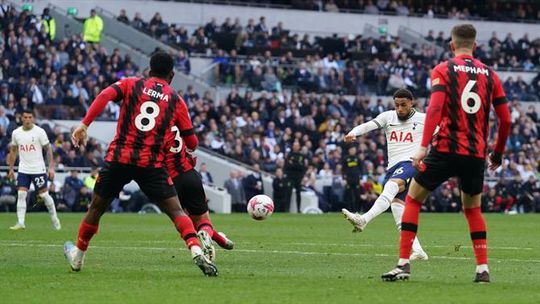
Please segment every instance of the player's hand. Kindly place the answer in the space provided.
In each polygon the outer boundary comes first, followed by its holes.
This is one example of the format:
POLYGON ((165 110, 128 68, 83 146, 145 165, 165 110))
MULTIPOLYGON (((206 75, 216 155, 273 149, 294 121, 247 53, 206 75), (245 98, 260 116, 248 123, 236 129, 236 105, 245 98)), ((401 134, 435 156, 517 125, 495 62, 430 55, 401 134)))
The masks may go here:
POLYGON ((13 169, 10 169, 7 176, 8 179, 13 180, 15 179, 15 173, 13 169))
POLYGON ((48 171, 48 176, 50 181, 53 181, 55 176, 55 172, 54 168, 49 168, 48 171))
POLYGON ((489 169, 493 171, 497 169, 502 163, 502 153, 495 152, 491 152, 493 153, 490 153, 488 158, 489 160, 489 169))
POLYGON ((87 139, 87 126, 83 124, 80 124, 73 132, 71 138, 73 144, 75 148, 83 147, 86 145, 87 139))
POLYGON ((423 162, 423 159, 426 157, 427 153, 427 148, 425 147, 420 147, 417 151, 411 158, 413 165, 417 170, 421 172, 425 170, 425 166, 423 162))
POLYGON ((348 133, 350 134, 345 135, 344 140, 344 142, 348 143, 356 141, 356 136, 352 134, 348 133))

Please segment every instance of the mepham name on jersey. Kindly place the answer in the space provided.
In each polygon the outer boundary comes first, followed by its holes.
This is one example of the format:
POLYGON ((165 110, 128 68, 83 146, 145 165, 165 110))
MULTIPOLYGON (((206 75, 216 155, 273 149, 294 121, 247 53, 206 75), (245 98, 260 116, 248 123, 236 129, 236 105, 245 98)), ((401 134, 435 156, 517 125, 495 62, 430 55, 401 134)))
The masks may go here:
POLYGON ((461 72, 478 74, 482 74, 488 76, 489 74, 489 70, 486 68, 476 67, 472 66, 454 65, 454 67, 453 67, 455 72, 461 72))

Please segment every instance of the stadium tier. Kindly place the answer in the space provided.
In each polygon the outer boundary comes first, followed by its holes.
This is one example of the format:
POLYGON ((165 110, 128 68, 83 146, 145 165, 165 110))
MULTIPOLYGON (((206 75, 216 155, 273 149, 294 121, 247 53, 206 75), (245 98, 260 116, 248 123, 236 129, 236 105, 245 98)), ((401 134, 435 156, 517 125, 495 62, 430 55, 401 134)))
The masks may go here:
MULTIPOLYGON (((206 52, 206 48, 212 49, 217 84, 233 84, 232 90, 219 101, 208 92, 196 92, 192 87, 177 88, 189 106, 195 129, 203 147, 249 165, 259 165, 266 172, 275 173, 277 168, 283 168, 293 141, 300 140, 303 153, 311 160, 303 181, 303 189, 316 193, 322 210, 337 211, 346 204, 342 162, 348 154, 340 140, 353 126, 366 122, 383 112, 393 108, 393 102, 381 98, 370 104, 369 91, 385 95, 405 85, 421 97, 429 93, 428 87, 417 86, 413 79, 418 83, 428 83, 429 70, 426 66, 437 62, 433 47, 425 44, 422 51, 401 48, 399 36, 377 39, 359 37, 347 42, 345 50, 355 49, 369 54, 355 58, 348 52, 324 53, 322 45, 311 42, 308 36, 303 43, 280 24, 271 29, 265 25, 262 17, 256 25, 252 20, 245 25, 227 20, 219 26, 215 20, 198 28, 191 36, 181 27, 164 23, 158 12, 148 23, 139 16, 131 19, 122 11, 117 19, 175 47, 181 48, 198 42, 203 49, 186 49, 177 53, 175 66, 187 75, 191 70, 188 53, 206 52), (254 40, 259 33, 277 40, 278 44, 273 47, 271 40, 266 41, 270 49, 261 54, 239 56, 257 47, 251 42, 244 43, 240 49, 221 50, 214 40, 221 35, 235 35, 254 40), (281 57, 272 56, 283 49, 287 52, 281 57), (301 51, 309 52, 301 58, 301 51)), ((20 122, 20 113, 25 109, 33 109, 40 119, 80 119, 100 91, 110 84, 125 77, 138 76, 143 74, 132 61, 129 54, 121 55, 118 49, 109 54, 102 46, 84 40, 84 33, 74 33, 69 37, 50 37, 41 23, 44 16, 8 8, 4 13, 2 53, 2 73, 0 118, 2 135, 0 162, 5 164, 10 135, 20 122)), ((518 76, 509 76, 503 84, 511 105, 514 125, 502 169, 490 177, 494 181, 486 185, 486 193, 497 193, 491 201, 486 198, 485 209, 492 211, 510 211, 516 203, 521 210, 534 210, 537 206, 519 192, 531 186, 528 178, 539 173, 537 160, 540 156, 537 107, 518 101, 536 98, 530 88, 538 86, 538 76, 530 87, 518 76), (494 182, 496 177, 505 177, 504 181, 494 182)), ((385 176, 386 144, 383 132, 376 132, 360 139, 357 147, 359 157, 363 164, 358 172, 362 186, 361 210, 367 210, 378 193, 385 176)), ((58 168, 103 166, 103 145, 94 140, 83 153, 72 148, 68 133, 62 133, 59 127, 45 127, 54 146, 58 168)), ((533 62, 529 69, 536 69, 538 58, 538 45, 523 38, 517 42, 508 37, 501 42, 494 35, 488 44, 490 48, 483 55, 502 63, 506 57, 511 61, 533 62)), ((456 185, 450 182, 432 195, 426 208, 431 211, 458 211, 456 185)), ((115 120, 119 115, 119 107, 111 102, 100 119, 115 120)), ((448 41, 441 34, 435 38, 430 31, 425 40, 441 46, 448 41)), ((491 139, 496 133, 496 125, 492 120, 491 139)), ((420 101, 416 108, 425 112, 425 104, 420 101)), ((127 209, 136 211, 144 202, 127 209)))

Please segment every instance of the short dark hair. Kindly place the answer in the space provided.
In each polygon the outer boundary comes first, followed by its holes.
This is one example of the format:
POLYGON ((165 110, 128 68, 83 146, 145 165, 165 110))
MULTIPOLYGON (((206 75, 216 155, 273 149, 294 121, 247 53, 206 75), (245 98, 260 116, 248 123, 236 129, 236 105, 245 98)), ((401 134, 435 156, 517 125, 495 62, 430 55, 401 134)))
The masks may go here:
POLYGON ((22 112, 22 114, 29 114, 34 115, 34 112, 30 109, 23 109, 22 112))
POLYGON ((154 76, 162 78, 166 77, 173 71, 174 61, 171 55, 163 51, 157 51, 151 56, 150 63, 150 73, 154 76))
POLYGON ((407 89, 402 89, 398 89, 395 93, 394 92, 393 99, 400 98, 405 98, 410 100, 414 100, 414 96, 413 96, 412 92, 407 89))
POLYGON ((476 38, 477 32, 475 28, 472 24, 460 24, 453 27, 451 32, 452 40, 456 48, 473 48, 476 38))

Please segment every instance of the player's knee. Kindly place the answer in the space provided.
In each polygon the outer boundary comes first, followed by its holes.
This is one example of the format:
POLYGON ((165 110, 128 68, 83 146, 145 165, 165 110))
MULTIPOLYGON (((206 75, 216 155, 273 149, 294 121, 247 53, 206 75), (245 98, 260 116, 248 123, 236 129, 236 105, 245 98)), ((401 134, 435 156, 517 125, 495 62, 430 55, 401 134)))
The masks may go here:
POLYGON ((399 192, 405 191, 406 187, 406 181, 402 179, 392 178, 387 182, 387 184, 391 182, 396 184, 399 188, 399 192))
POLYGON ((38 195, 40 196, 38 197, 44 198, 48 196, 49 196, 49 192, 46 190, 42 192, 41 191, 38 195))
POLYGON ((19 190, 17 191, 18 197, 21 200, 26 200, 27 195, 27 191, 23 190, 19 190))

